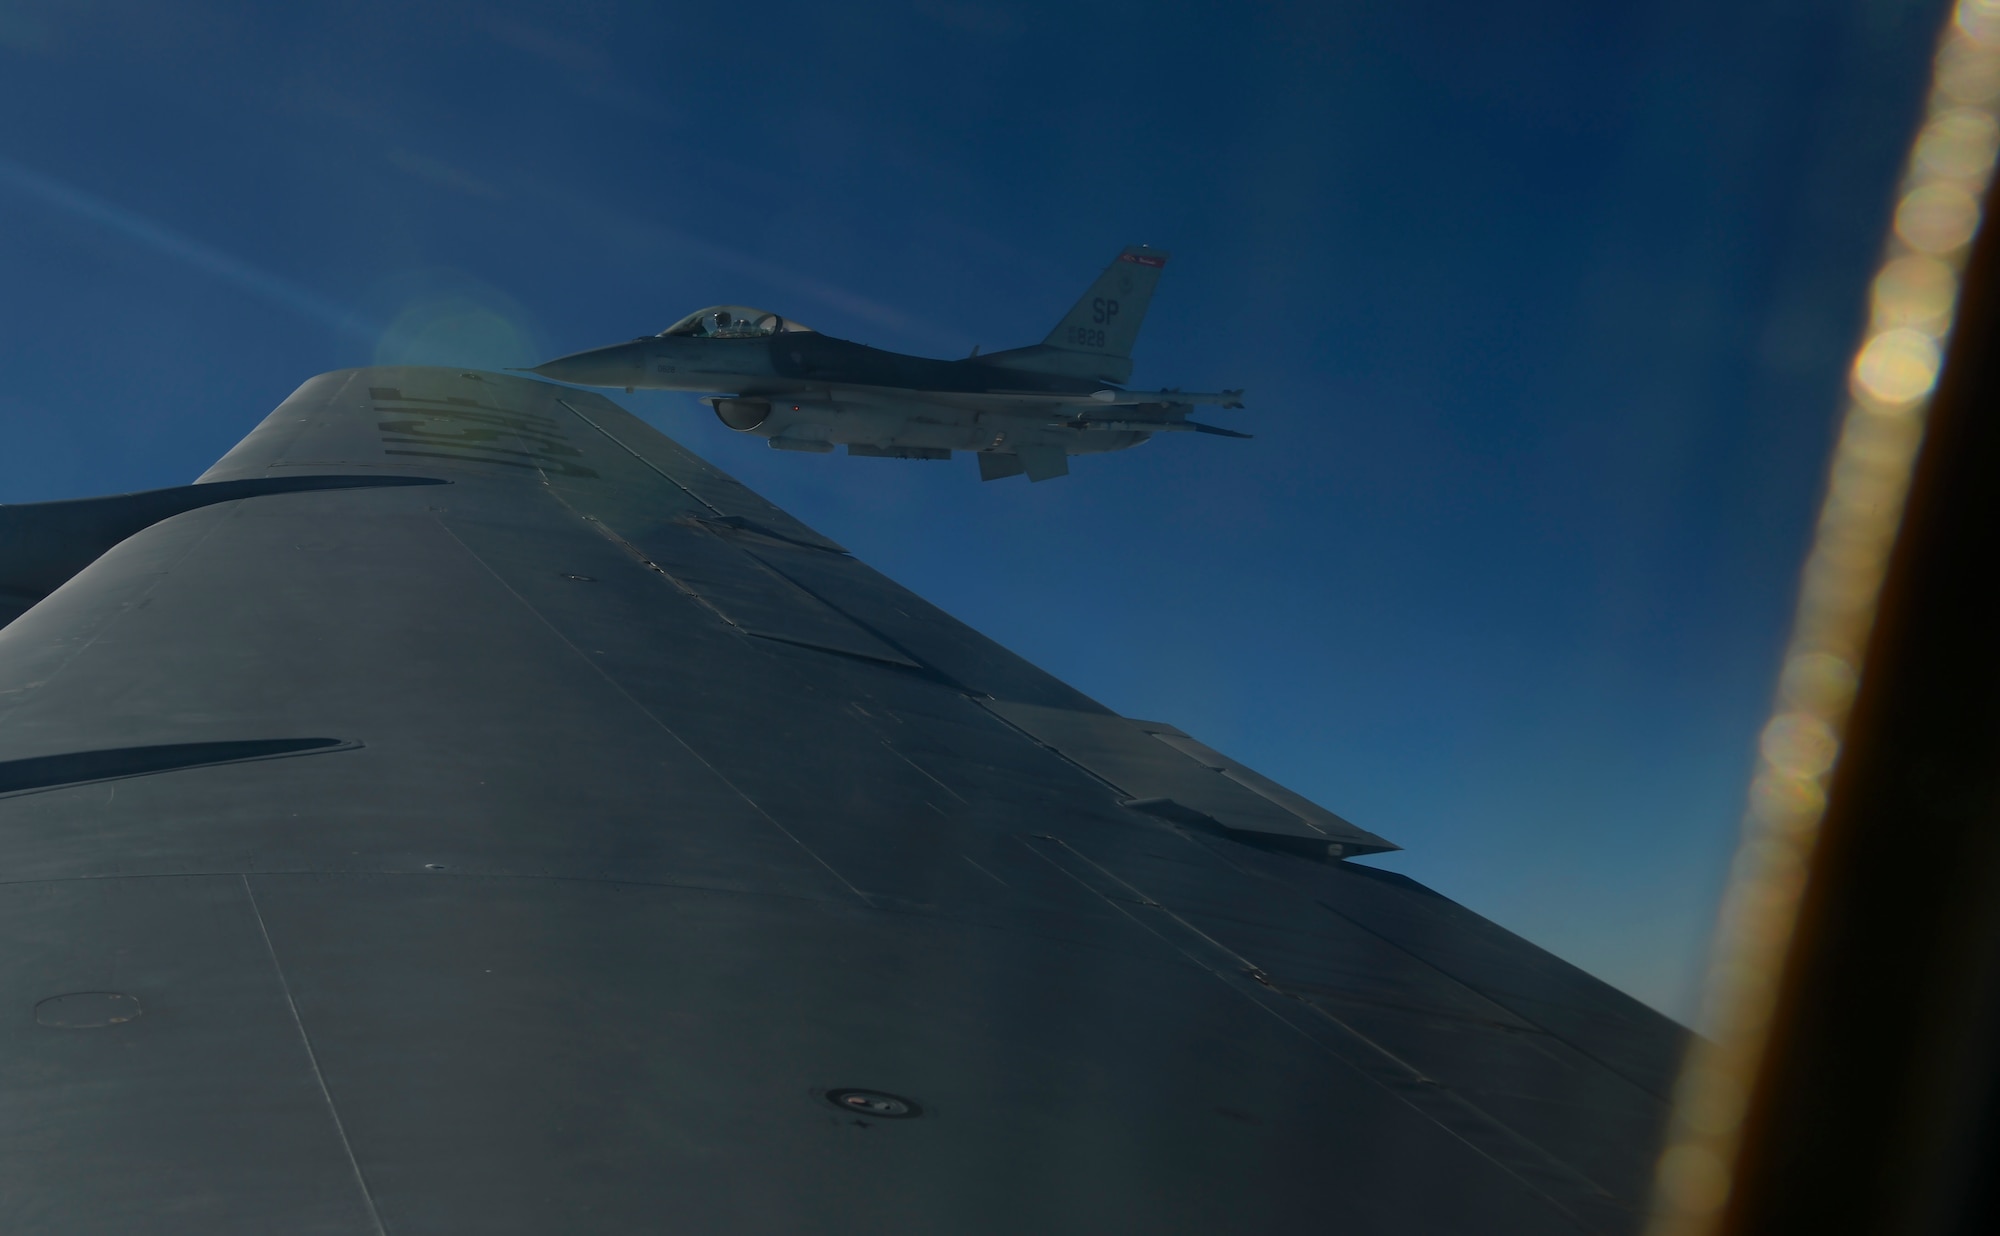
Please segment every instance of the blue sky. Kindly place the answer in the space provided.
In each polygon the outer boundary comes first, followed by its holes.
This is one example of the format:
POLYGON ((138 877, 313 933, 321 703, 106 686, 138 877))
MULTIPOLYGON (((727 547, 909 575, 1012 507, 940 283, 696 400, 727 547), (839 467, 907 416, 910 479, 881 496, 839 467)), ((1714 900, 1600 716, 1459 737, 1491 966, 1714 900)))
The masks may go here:
POLYGON ((1124 713, 1169 721, 1408 848, 1384 860, 1676 1015, 1693 1016, 1695 980, 1787 619, 1842 375, 1942 5, 1932 2, 1104 4, 1012 5, 961 0, 804 4, 258 3, 0 0, 0 502, 32 501, 187 482, 311 373, 376 360, 517 366, 656 329, 708 302, 749 302, 874 345, 943 356, 1036 342, 1121 245, 1142 241, 1174 251, 1138 349, 1135 384, 1249 388, 1248 442, 1181 436, 1079 462, 1065 481, 979 483, 970 459, 931 463, 793 455, 727 432, 686 396, 643 393, 624 402, 907 585, 1124 713))

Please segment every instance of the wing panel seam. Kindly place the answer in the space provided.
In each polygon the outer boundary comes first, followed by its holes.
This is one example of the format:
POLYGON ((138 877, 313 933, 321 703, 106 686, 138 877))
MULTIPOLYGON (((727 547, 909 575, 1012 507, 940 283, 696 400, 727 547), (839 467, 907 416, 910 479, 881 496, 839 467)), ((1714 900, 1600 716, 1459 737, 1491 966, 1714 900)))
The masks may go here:
POLYGON ((579 648, 537 608, 529 602, 481 556, 469 546, 444 521, 438 520, 439 526, 510 595, 542 624, 547 630, 615 691, 671 738, 753 810, 816 862, 866 906, 874 907, 874 901, 800 837, 769 813, 758 802, 718 769, 691 744, 579 648))
POLYGON ((1590 1231, 1596 1228, 1579 1210, 1622 1206, 1619 1200, 1573 1167, 1460 1094, 1312 1002, 1284 993, 1255 963, 1201 931, 1131 883, 1054 835, 1016 836, 1024 846, 1265 1011, 1392 1094, 1460 1142, 1507 1173, 1571 1221, 1590 1231), (1271 1003, 1279 998, 1304 1007, 1313 1020, 1334 1034, 1316 1033, 1271 1003), (1123 890, 1130 899, 1110 896, 1104 885, 1123 890), (1145 919, 1133 911, 1134 904, 1150 912, 1145 919))
POLYGON ((269 931, 247 874, 242 874, 239 878, 277 978, 295 1029, 306 1054, 315 1081, 328 1112, 376 1233, 380 1236, 387 1236, 377 1205, 332 1096, 269 931))

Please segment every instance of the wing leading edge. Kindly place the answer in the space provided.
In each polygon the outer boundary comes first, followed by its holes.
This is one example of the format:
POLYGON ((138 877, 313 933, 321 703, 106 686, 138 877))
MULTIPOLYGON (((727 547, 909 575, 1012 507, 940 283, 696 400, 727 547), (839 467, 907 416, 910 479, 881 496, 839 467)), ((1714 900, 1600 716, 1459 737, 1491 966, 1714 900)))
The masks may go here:
POLYGON ((600 397, 502 375, 408 368, 347 371, 312 379, 193 487, 251 486, 132 529, 0 630, 0 917, 0 993, 19 1014, 0 1029, 0 1225, 13 1232, 565 1232, 675 1230, 1618 1232, 1634 1230, 1682 1031, 1615 991, 1410 881, 1335 858, 1389 845, 1167 726, 1122 718, 943 614, 600 397), (288 490, 275 479, 304 476, 440 481, 288 490))

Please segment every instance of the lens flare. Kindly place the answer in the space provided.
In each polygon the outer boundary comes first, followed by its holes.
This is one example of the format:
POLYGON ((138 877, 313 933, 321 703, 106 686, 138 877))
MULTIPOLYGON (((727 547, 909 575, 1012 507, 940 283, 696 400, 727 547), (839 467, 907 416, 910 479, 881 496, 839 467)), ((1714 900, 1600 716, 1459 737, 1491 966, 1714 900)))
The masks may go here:
POLYGON ((1961 0, 1940 39, 1928 115, 1911 148, 1890 240, 1871 290, 1871 317, 1852 364, 1849 394, 1812 549, 1802 573, 1800 600, 1772 718, 1763 730, 1739 848, 1721 913, 1703 1011, 1711 1037, 1697 1042, 1679 1081, 1667 1146, 1658 1164, 1649 1236, 1703 1236, 1721 1230, 1734 1186, 1744 1118, 1769 1046, 1770 1027, 1794 938, 1796 921, 1876 606, 1950 332, 1963 269, 2000 144, 2000 0, 1961 0))
POLYGON ((374 363, 380 365, 436 365, 487 370, 530 366, 540 359, 541 350, 529 314, 502 293, 457 280, 462 286, 445 290, 428 290, 408 295, 376 341, 374 363))

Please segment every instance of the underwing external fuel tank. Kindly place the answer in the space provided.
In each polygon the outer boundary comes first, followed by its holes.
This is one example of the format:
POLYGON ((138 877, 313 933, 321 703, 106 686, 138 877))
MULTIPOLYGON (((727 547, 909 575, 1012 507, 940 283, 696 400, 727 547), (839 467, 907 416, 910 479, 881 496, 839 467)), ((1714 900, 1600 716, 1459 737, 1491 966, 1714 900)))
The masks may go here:
POLYGON ((1168 255, 1146 246, 1131 246, 1116 258, 1040 344, 951 361, 900 354, 826 336, 787 317, 742 305, 717 305, 690 314, 658 334, 559 358, 531 370, 541 376, 579 385, 702 392, 720 420, 733 430, 765 437, 774 448, 827 454, 843 444, 850 455, 915 459, 948 459, 956 450, 976 453, 983 480, 1026 474, 1032 482, 1066 474, 1068 456, 1128 449, 1164 432, 1192 432, 1244 439, 1248 434, 1188 419, 1197 406, 1242 407, 1242 391, 1127 390, 1133 345, 1168 255))

